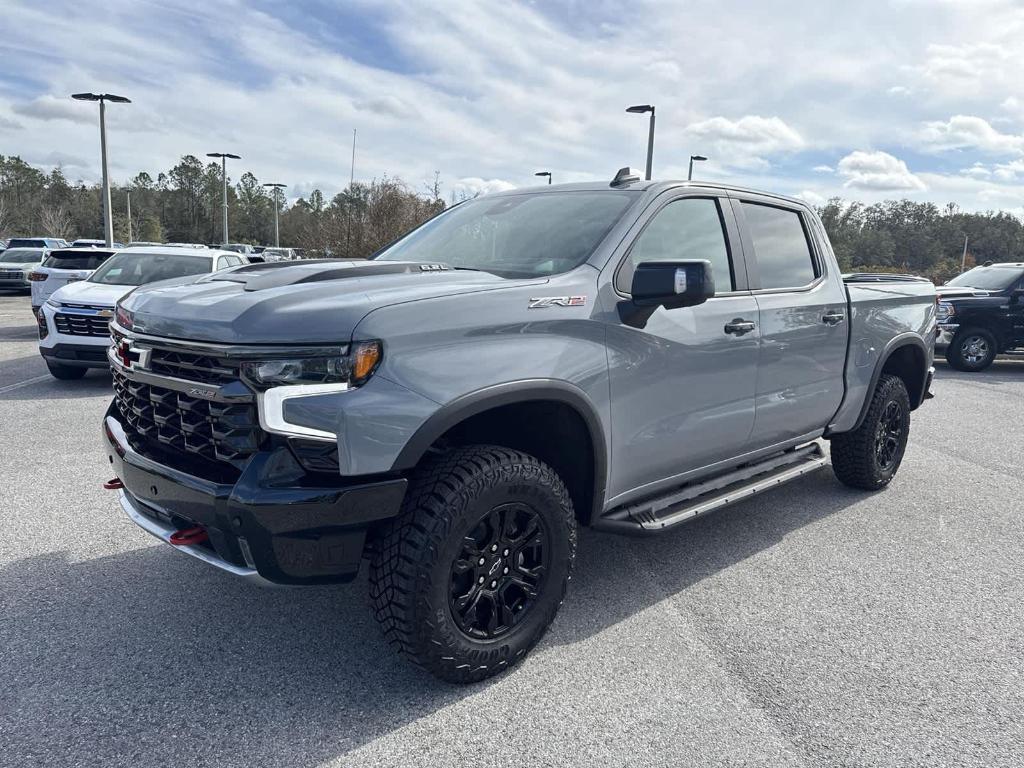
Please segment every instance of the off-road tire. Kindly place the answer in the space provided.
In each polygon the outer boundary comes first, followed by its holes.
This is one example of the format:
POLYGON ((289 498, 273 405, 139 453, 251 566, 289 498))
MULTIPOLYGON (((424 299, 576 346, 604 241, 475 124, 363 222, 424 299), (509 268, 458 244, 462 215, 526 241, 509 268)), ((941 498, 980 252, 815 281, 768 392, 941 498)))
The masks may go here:
POLYGON ((566 487, 554 470, 533 456, 507 448, 479 445, 457 448, 427 460, 412 479, 402 510, 375 547, 370 568, 370 599, 375 614, 389 643, 414 664, 451 683, 471 683, 493 676, 521 661, 543 636, 562 603, 572 571, 577 539, 573 506, 566 487), (458 624, 451 603, 453 568, 467 537, 496 509, 511 504, 526 504, 540 523, 550 547, 541 589, 521 618, 500 636, 487 639, 472 637, 458 624))
POLYGON ((947 347, 945 354, 947 362, 955 369, 965 372, 978 372, 990 366, 994 361, 998 352, 997 341, 994 335, 989 330, 979 327, 970 327, 958 331, 947 347), (985 356, 979 360, 969 360, 964 357, 964 345, 975 337, 981 339, 985 346, 985 356))
POLYGON ((59 380, 77 380, 83 378, 88 370, 84 367, 77 367, 60 365, 47 362, 46 364, 50 374, 55 378, 59 380))
POLYGON ((863 422, 858 428, 852 431, 836 435, 831 438, 831 460, 834 473, 841 482, 851 487, 868 490, 878 490, 887 485, 896 473, 902 461, 909 435, 910 417, 910 401, 904 382, 898 377, 884 373, 879 379, 863 422), (880 461, 878 449, 880 425, 892 408, 899 408, 900 432, 891 463, 880 461))

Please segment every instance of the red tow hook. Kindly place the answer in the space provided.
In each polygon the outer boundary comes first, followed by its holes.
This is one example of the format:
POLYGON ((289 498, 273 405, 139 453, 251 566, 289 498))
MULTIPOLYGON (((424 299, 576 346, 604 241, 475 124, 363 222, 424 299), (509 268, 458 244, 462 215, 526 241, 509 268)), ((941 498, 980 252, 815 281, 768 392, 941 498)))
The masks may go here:
POLYGON ((122 481, 118 478, 114 478, 103 483, 103 488, 107 490, 116 490, 124 488, 122 481))
POLYGON ((189 528, 176 531, 169 537, 169 543, 173 545, 180 546, 199 544, 207 540, 208 536, 207 530, 201 526, 194 526, 189 528))

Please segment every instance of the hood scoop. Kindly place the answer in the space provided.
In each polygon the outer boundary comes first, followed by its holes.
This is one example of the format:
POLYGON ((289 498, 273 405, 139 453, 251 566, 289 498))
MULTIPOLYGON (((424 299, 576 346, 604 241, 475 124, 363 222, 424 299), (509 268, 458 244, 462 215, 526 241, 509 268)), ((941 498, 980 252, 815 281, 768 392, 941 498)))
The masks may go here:
POLYGON ((259 291, 301 284, 393 274, 410 274, 448 272, 453 268, 444 264, 423 264, 416 262, 394 262, 353 259, 352 260, 308 261, 299 263, 277 262, 251 265, 224 273, 214 273, 202 280, 206 282, 228 281, 242 284, 245 291, 259 291))

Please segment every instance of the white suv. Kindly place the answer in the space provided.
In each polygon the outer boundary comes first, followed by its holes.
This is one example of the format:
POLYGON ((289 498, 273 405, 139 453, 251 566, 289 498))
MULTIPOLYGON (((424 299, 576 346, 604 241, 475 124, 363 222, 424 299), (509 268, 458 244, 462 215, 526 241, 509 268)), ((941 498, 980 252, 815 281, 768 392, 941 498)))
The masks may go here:
POLYGON ((31 306, 38 320, 40 308, 55 291, 70 283, 85 279, 116 251, 89 247, 73 247, 68 249, 58 249, 50 252, 39 267, 35 268, 28 276, 31 286, 31 306))
POLYGON ((118 300, 140 285, 205 273, 249 263, 239 254, 213 250, 166 247, 141 247, 122 250, 110 257, 85 280, 71 283, 57 290, 43 303, 38 316, 40 350, 50 372, 56 379, 80 379, 88 368, 108 368, 106 351, 111 343, 108 326, 118 300))

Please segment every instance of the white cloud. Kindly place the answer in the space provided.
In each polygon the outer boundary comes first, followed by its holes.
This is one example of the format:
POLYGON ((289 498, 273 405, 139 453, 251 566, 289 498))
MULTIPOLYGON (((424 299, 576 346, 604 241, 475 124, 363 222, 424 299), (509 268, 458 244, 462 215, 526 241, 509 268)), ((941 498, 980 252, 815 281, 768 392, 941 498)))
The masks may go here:
POLYGON ((813 167, 812 170, 817 173, 825 173, 827 174, 836 172, 832 166, 822 164, 824 165, 818 165, 813 167))
POLYGON ((907 96, 911 94, 911 90, 905 86, 900 85, 896 85, 891 87, 886 90, 887 94, 891 96, 907 96))
POLYGON ((473 197, 517 188, 515 184, 501 179, 486 179, 470 177, 459 179, 451 185, 451 190, 457 198, 466 197, 473 197))
POLYGON ((68 98, 59 98, 50 94, 45 94, 31 101, 12 105, 11 110, 24 117, 42 121, 63 120, 85 124, 99 121, 97 114, 98 109, 97 105, 91 102, 85 103, 72 101, 68 98))
POLYGON ((690 124, 685 130, 686 134, 699 142, 701 147, 711 147, 707 151, 713 153, 717 161, 724 165, 742 167, 753 165, 765 165, 768 161, 766 157, 780 153, 791 153, 804 148, 805 143, 801 135, 778 117, 767 118, 756 115, 747 115, 735 121, 719 116, 690 124))
POLYGON ((828 201, 824 196, 812 190, 803 190, 795 195, 812 206, 822 206, 828 201))
POLYGON ((917 191, 926 189, 926 185, 916 176, 910 172, 905 162, 885 152, 879 151, 870 152, 862 151, 854 151, 840 160, 838 166, 838 173, 846 179, 844 187, 891 192, 902 191, 917 191))
POLYGON ((921 142, 926 146, 935 150, 976 149, 990 153, 1015 153, 1024 148, 1024 136, 1001 133, 980 117, 963 115, 955 115, 947 121, 935 121, 926 123, 919 135, 921 142))

